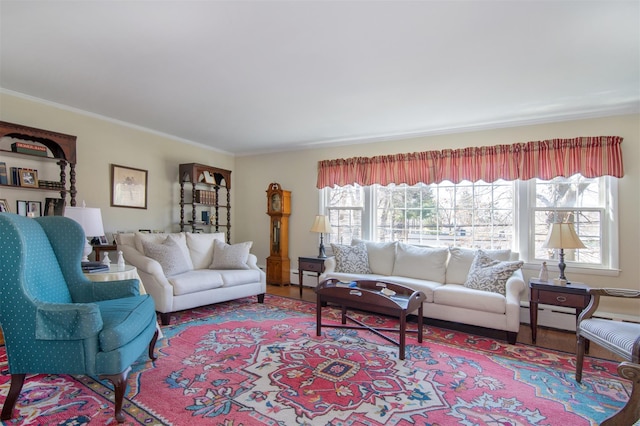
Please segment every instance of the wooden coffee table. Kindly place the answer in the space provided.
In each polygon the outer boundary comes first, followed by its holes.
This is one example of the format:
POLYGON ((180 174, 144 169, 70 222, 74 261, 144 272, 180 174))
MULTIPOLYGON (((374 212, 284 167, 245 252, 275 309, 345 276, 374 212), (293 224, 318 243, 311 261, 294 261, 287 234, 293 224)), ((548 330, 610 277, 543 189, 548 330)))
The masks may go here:
POLYGON ((359 329, 367 329, 386 340, 399 346, 399 359, 405 360, 406 332, 406 321, 407 315, 418 310, 418 330, 408 330, 412 332, 417 332, 418 342, 422 343, 423 321, 423 301, 427 298, 423 293, 402 285, 372 280, 361 280, 348 283, 343 283, 336 279, 329 279, 321 283, 316 287, 317 303, 317 336, 321 335, 321 326, 328 327, 359 329), (378 313, 400 318, 400 328, 380 328, 367 325, 347 315, 347 308, 378 313), (341 325, 322 324, 322 306, 326 306, 327 302, 339 305, 342 311, 341 325), (394 339, 381 332, 399 332, 399 340, 394 339), (385 288, 396 293, 392 295, 386 295, 381 291, 385 288), (358 325, 347 325, 347 319, 358 325))

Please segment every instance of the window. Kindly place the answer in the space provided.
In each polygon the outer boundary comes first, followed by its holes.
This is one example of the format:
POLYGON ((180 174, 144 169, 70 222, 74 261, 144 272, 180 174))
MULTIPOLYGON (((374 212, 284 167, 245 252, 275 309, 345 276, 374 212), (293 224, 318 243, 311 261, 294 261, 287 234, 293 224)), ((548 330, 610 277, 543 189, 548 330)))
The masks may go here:
POLYGON ((562 177, 547 181, 532 179, 528 181, 462 182, 456 185, 450 182, 428 185, 349 186, 324 189, 322 199, 333 230, 327 241, 342 244, 349 244, 354 237, 378 241, 399 241, 420 245, 458 246, 491 249, 513 249, 527 262, 536 264, 557 259, 557 251, 542 248, 551 222, 563 220, 573 221, 578 235, 587 248, 578 250, 565 250, 565 262, 577 266, 595 269, 616 269, 615 256, 610 247, 617 247, 617 230, 615 226, 616 204, 614 195, 616 179, 607 177, 589 179, 576 174, 568 179, 562 177))

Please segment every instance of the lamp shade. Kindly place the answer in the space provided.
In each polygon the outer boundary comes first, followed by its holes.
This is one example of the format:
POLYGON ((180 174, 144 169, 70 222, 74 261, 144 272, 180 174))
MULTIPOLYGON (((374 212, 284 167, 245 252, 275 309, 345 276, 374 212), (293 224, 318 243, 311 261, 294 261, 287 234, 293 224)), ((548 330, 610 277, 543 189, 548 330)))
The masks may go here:
POLYGON ((66 207, 65 209, 64 216, 72 219, 79 223, 83 229, 86 237, 98 237, 104 235, 104 230, 100 208, 76 207, 66 207))
POLYGON ((586 248, 586 247, 579 238, 575 230, 573 223, 568 223, 554 223, 552 224, 546 240, 542 246, 543 248, 566 249, 575 249, 586 248))
POLYGON ((310 232, 323 233, 331 233, 332 230, 329 221, 327 217, 323 215, 316 215, 315 219, 310 232))

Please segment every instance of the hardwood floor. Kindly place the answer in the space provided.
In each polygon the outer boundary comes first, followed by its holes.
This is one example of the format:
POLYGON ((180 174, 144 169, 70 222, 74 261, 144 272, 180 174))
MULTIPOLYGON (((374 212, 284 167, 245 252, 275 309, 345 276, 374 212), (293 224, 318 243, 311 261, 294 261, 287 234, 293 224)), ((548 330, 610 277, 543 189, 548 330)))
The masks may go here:
MULTIPOLYGON (((539 327, 537 333, 537 346, 575 354, 576 350, 576 341, 575 332, 539 327)), ((299 287, 296 285, 283 286, 267 285, 267 293, 270 294, 299 299, 299 287)), ((623 361, 614 354, 596 345, 590 345, 590 350, 588 356, 612 360, 618 362, 623 361)), ((531 345, 531 330, 529 324, 521 324, 517 342, 531 345)), ((302 299, 308 301, 315 303, 316 299, 313 288, 307 287, 303 287, 303 292, 302 299)))

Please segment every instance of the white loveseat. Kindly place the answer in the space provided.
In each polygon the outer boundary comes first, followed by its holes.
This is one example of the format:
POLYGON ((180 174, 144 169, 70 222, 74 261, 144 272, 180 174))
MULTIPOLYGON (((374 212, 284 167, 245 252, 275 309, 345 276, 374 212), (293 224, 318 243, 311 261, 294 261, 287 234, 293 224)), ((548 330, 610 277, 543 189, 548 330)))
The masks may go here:
POLYGON ((335 257, 327 258, 321 280, 335 278, 344 281, 371 279, 401 284, 422 292, 427 296, 423 306, 423 316, 428 319, 450 323, 464 324, 485 329, 500 331, 499 336, 515 344, 520 325, 520 299, 526 288, 520 268, 522 263, 517 261, 519 255, 508 250, 487 250, 480 253, 476 250, 454 247, 420 247, 397 242, 385 243, 354 240, 351 246, 332 245, 335 257), (473 263, 473 274, 469 275, 473 263))
POLYGON ((257 265, 257 258, 249 252, 251 242, 231 245, 225 244, 224 233, 199 233, 182 232, 167 234, 127 233, 116 234, 117 249, 122 251, 126 263, 136 267, 145 289, 154 299, 156 311, 160 313, 162 324, 168 325, 173 312, 250 296, 256 296, 259 303, 263 303, 266 290, 266 275, 257 265))

